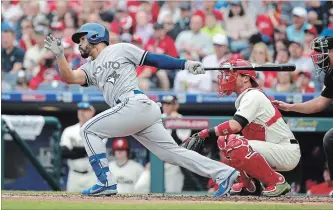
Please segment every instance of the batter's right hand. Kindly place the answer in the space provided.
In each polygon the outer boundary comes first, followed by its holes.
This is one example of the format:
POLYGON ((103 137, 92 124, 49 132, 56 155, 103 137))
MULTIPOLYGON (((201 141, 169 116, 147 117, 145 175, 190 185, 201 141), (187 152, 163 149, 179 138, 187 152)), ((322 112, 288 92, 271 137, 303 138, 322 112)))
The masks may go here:
POLYGON ((292 104, 289 104, 282 101, 275 100, 271 102, 279 109, 285 111, 291 111, 292 104))
POLYGON ((51 35, 48 35, 44 41, 44 47, 49 50, 55 54, 57 58, 63 58, 64 56, 64 48, 60 40, 55 38, 51 35))

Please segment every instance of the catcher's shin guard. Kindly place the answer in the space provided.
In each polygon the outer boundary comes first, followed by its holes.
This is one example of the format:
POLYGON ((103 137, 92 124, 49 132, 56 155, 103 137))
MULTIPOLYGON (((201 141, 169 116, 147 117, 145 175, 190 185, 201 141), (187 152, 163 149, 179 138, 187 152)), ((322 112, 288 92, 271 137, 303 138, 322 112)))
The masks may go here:
MULTIPOLYGON (((285 184, 285 180, 282 175, 274 171, 266 161, 262 155, 257 152, 253 151, 250 145, 248 144, 248 140, 242 136, 236 135, 231 135, 224 138, 220 137, 218 141, 219 148, 221 149, 221 153, 225 159, 224 161, 227 165, 231 166, 240 171, 244 171, 250 176, 257 179, 262 182, 268 186, 264 191, 268 188, 274 189, 274 186, 281 185, 285 184)), ((280 193, 278 191, 275 195, 280 193)), ((286 191, 287 189, 283 190, 286 191)))

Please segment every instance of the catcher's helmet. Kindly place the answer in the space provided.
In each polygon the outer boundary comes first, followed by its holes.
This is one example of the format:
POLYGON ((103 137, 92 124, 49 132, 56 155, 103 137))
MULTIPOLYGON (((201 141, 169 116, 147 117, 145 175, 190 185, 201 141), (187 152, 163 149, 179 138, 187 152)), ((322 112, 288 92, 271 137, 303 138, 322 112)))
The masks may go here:
POLYGON ((326 73, 330 70, 330 64, 329 53, 332 48, 333 50, 333 37, 331 36, 327 36, 325 37, 319 37, 313 40, 311 44, 311 48, 313 51, 312 55, 311 56, 316 69, 317 75, 318 76, 322 70, 325 74, 326 73))
POLYGON ((112 149, 113 151, 118 150, 128 150, 129 148, 129 144, 127 140, 128 139, 122 138, 118 138, 114 140, 112 144, 112 149))
POLYGON ((220 75, 218 75, 219 91, 219 97, 227 95, 228 96, 232 94, 235 91, 236 87, 236 81, 238 74, 249 76, 251 80, 251 84, 255 87, 259 86, 256 80, 256 72, 253 70, 246 70, 232 71, 232 67, 241 66, 247 66, 252 67, 251 63, 245 60, 239 59, 235 60, 229 60, 225 61, 220 64, 220 67, 230 67, 230 70, 222 70, 220 75))
POLYGON ((81 37, 86 35, 89 43, 91 43, 95 44, 103 42, 107 44, 105 45, 109 45, 109 33, 107 29, 103 25, 96 23, 87 23, 83 25, 82 25, 78 32, 74 33, 72 36, 73 43, 74 42, 78 44, 80 41, 80 39, 81 37))

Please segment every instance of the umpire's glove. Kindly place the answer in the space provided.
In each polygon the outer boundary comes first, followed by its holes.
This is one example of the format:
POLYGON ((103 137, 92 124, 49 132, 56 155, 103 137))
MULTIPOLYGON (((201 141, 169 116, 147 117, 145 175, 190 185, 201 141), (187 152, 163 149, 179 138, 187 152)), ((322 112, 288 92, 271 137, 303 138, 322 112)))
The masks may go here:
POLYGON ((60 40, 55 38, 51 35, 48 35, 44 41, 44 47, 49 50, 55 54, 57 58, 63 58, 64 56, 64 47, 62 45, 60 40))
POLYGON ((189 60, 185 62, 185 69, 189 71, 191 73, 195 75, 198 74, 205 74, 205 71, 202 63, 197 61, 191 61, 189 60))

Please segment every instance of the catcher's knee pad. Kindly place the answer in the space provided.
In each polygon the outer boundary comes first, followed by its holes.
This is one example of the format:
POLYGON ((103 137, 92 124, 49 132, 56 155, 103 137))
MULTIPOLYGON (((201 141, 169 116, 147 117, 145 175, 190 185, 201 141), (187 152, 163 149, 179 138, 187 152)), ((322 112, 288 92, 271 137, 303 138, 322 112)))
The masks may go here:
POLYGON ((284 178, 273 170, 261 154, 253 150, 249 144, 247 139, 240 135, 231 136, 226 139, 227 143, 223 151, 225 159, 223 162, 231 166, 240 171, 242 170, 252 177, 257 179, 268 185, 273 185, 280 182, 284 182, 284 178))
POLYGON ((231 164, 240 169, 242 168, 242 166, 247 159, 253 154, 253 150, 252 149, 248 143, 248 140, 242 136, 238 135, 234 135, 226 137, 227 143, 224 150, 225 156, 225 157, 231 164))

